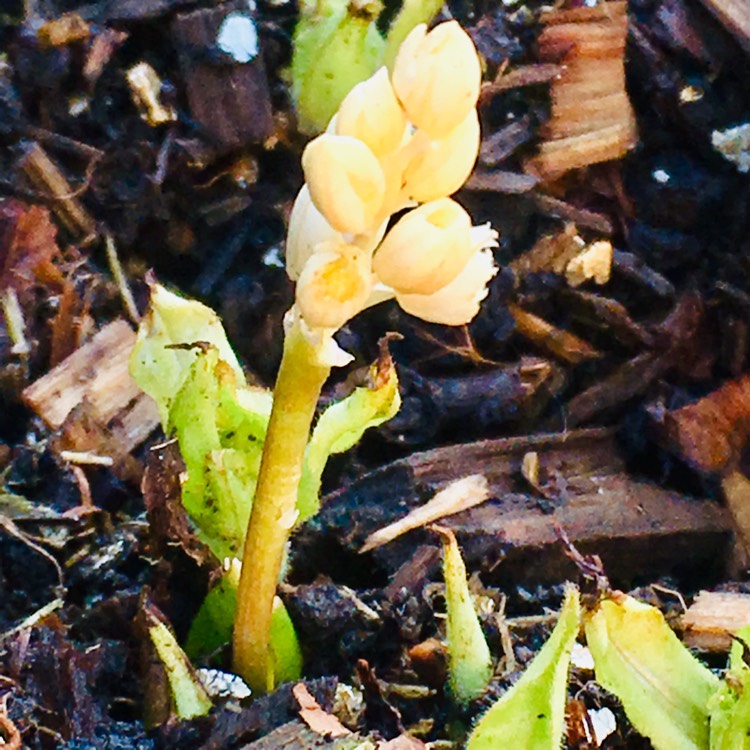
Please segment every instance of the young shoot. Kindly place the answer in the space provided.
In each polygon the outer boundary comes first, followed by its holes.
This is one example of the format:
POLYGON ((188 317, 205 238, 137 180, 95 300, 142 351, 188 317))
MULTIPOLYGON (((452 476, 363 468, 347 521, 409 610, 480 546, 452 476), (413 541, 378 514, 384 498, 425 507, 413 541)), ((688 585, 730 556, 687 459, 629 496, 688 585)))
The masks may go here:
POLYGON ((334 333, 363 309, 393 297, 404 310, 427 321, 452 325, 466 325, 476 314, 496 271, 491 248, 497 246, 497 234, 488 226, 473 226, 469 214, 449 196, 465 182, 478 155, 479 137, 476 109, 481 77, 480 61, 471 39, 456 22, 446 22, 429 31, 420 24, 406 38, 397 55, 390 76, 384 67, 350 91, 325 132, 307 145, 302 160, 306 183, 295 200, 288 231, 286 253, 287 274, 297 282, 295 302, 285 319, 286 336, 245 543, 233 638, 234 667, 256 693, 272 689, 275 683, 270 634, 274 598, 288 538, 297 518, 297 500, 308 436, 320 391, 332 367, 345 364, 352 358, 334 342, 334 333), (391 216, 409 208, 407 212, 388 230, 391 216))
POLYGON ((446 588, 447 634, 451 691, 457 702, 464 704, 481 696, 492 678, 493 666, 491 654, 475 609, 468 583, 466 569, 454 534, 449 528, 433 525, 432 529, 441 535, 443 543, 443 571, 446 588))

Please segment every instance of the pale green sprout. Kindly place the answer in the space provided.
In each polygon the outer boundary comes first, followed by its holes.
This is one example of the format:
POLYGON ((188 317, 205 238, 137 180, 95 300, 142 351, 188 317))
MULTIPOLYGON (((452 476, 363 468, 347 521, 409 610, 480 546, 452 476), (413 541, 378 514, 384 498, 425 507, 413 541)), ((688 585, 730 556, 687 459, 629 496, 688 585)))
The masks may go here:
POLYGON ((212 703, 204 687, 192 668, 188 659, 169 628, 150 613, 146 612, 147 626, 150 638, 159 658, 165 669, 177 716, 181 719, 190 719, 207 714, 212 707, 212 703))
POLYGON ((565 712, 570 655, 579 631, 581 615, 578 590, 572 587, 567 590, 559 619, 550 637, 517 682, 481 717, 467 741, 466 750, 495 750, 499 748, 511 748, 519 750, 559 750, 565 732, 565 712))
POLYGON ((493 673, 492 657, 478 618, 468 584, 466 569, 454 534, 450 529, 438 526, 430 527, 441 535, 443 543, 443 571, 446 588, 447 637, 450 683, 453 695, 459 703, 466 703, 481 696, 489 683, 493 673))
POLYGON ((709 746, 709 701, 719 686, 719 680, 686 649, 666 622, 659 610, 620 592, 615 592, 600 601, 595 608, 584 616, 585 633, 589 649, 594 659, 597 682, 616 695, 622 703, 629 720, 640 733, 649 739, 657 750, 706 750, 709 746))
POLYGON ((355 85, 367 79, 380 67, 385 65, 391 68, 402 43, 416 25, 430 22, 443 6, 443 0, 406 0, 384 36, 378 29, 378 19, 383 8, 381 0, 301 0, 300 5, 300 17, 294 32, 291 72, 292 84, 292 95, 297 113, 299 130, 313 135, 324 130, 346 96, 355 85))

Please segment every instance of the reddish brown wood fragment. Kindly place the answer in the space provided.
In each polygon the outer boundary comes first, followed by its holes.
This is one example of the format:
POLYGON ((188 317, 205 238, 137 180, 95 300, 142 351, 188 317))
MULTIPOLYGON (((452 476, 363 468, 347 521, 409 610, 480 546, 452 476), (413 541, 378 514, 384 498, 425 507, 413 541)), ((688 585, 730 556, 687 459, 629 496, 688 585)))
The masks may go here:
POLYGON ((445 685, 447 678, 447 648, 438 638, 429 638, 411 647, 408 653, 412 666, 420 679, 428 686, 437 689, 441 688, 445 685))
POLYGON ((334 738, 352 734, 334 715, 325 712, 309 691, 305 684, 301 682, 292 687, 292 692, 300 707, 299 715, 311 730, 326 737, 334 738))
POLYGON ((556 357, 572 364, 576 364, 588 360, 597 358, 602 355, 589 344, 579 337, 554 325, 514 304, 509 304, 508 308, 515 321, 518 333, 540 348, 556 357))
MULTIPOLYGON (((467 471, 479 470, 486 474, 493 500, 444 521, 457 534, 467 566, 476 566, 500 586, 518 579, 560 581, 576 573, 572 562, 565 558, 554 529, 558 524, 581 551, 600 555, 612 580, 631 582, 634 576, 659 575, 669 571, 693 571, 722 566, 732 533, 732 517, 718 502, 685 496, 652 483, 634 479, 627 471, 610 432, 602 430, 580 430, 554 434, 485 441, 441 448, 416 454, 364 476, 324 502, 320 523, 337 535, 348 549, 356 550, 373 528, 392 517, 391 513, 373 520, 368 514, 352 510, 352 498, 388 496, 388 505, 398 517, 419 503, 425 488, 436 490, 467 471), (529 451, 537 452, 541 469, 558 480, 560 500, 540 504, 538 495, 518 487, 522 458, 529 451), (413 480, 400 489, 398 478, 404 476, 406 466, 413 480)), ((371 553, 384 569, 394 569, 411 556, 415 539, 406 536, 371 553)))
POLYGON ((665 419, 664 427, 666 438, 671 448, 690 465, 704 472, 722 472, 737 462, 743 449, 750 439, 750 376, 746 375, 728 382, 699 401, 669 413, 665 419))
POLYGON ((45 22, 39 29, 37 36, 41 47, 61 47, 78 42, 87 41, 91 34, 90 27, 78 13, 66 13, 56 18, 45 22))

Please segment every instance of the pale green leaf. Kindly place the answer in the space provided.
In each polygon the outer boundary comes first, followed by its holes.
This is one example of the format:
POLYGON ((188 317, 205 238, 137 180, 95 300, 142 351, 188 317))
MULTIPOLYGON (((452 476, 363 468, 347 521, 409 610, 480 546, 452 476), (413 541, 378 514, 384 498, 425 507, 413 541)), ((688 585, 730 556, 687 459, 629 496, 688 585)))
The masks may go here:
POLYGON ((710 723, 710 750, 750 750, 750 667, 745 663, 743 643, 750 646, 750 627, 746 627, 737 632, 737 640, 733 642, 730 654, 730 666, 719 688, 709 701, 710 723))
POLYGON ((500 748, 512 748, 516 750, 560 750, 565 726, 565 712, 570 655, 580 627, 580 607, 578 590, 569 588, 557 623, 551 635, 519 680, 481 718, 470 736, 466 746, 467 750, 496 750, 500 748))
POLYGON ((346 95, 354 86, 370 77, 380 65, 385 42, 377 30, 374 18, 366 9, 351 9, 349 3, 327 3, 314 13, 300 17, 294 36, 292 66, 292 90, 300 128, 311 135, 324 130, 346 95))
POLYGON ((142 389, 156 401, 165 432, 169 432, 169 415, 172 399, 182 386, 195 359, 195 351, 188 348, 170 348, 175 346, 184 347, 200 342, 214 346, 219 351, 219 357, 234 371, 237 383, 241 386, 245 384, 244 374, 229 343, 218 315, 208 307, 199 302, 183 298, 154 283, 151 287, 151 295, 149 308, 139 327, 135 346, 130 359, 130 373, 142 389))
MULTIPOLYGON (((234 618, 237 602, 237 591, 240 567, 238 560, 234 563, 215 586, 210 590, 192 623, 187 639, 185 649, 192 659, 208 656, 231 641, 234 618)), ((274 608, 271 627, 271 648, 274 654, 275 684, 297 680, 302 675, 302 655, 294 627, 281 599, 276 597, 274 601, 274 608)))
POLYGON ((370 373, 371 387, 359 387, 343 400, 328 407, 322 414, 314 428, 308 446, 305 459, 305 469, 299 491, 298 507, 300 523, 313 516, 319 510, 319 494, 321 478, 326 463, 330 455, 348 450, 357 444, 366 430, 379 425, 390 419, 397 413, 401 403, 395 366, 386 351, 372 367, 370 373))
POLYGON ((706 750, 709 746, 709 726, 708 701, 719 686, 719 680, 691 654, 669 627, 659 610, 616 591, 584 616, 587 643, 595 662, 596 680, 619 698, 633 726, 651 741, 656 750, 706 750))

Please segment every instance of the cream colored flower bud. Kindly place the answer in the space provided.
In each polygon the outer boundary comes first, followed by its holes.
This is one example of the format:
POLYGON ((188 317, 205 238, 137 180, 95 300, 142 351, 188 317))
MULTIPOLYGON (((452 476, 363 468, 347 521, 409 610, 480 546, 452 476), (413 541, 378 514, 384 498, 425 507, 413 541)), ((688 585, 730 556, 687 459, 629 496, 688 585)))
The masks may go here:
POLYGON ((467 117, 453 130, 441 139, 432 142, 424 131, 418 131, 414 137, 414 143, 410 145, 416 152, 404 172, 402 180, 404 193, 410 198, 422 203, 451 195, 462 186, 470 174, 477 159, 480 141, 480 129, 478 116, 476 110, 472 109, 467 117))
POLYGON ((432 139, 438 139, 450 132, 464 121, 477 102, 481 83, 481 68, 478 56, 472 40, 455 20, 440 24, 427 34, 425 25, 416 26, 402 44, 395 61, 392 78, 393 87, 410 121, 419 128, 425 130, 432 139))
POLYGON ((458 276, 446 286, 431 295, 417 295, 413 294, 397 295, 397 302, 406 312, 429 322, 455 326, 469 323, 478 313, 481 301, 488 295, 487 284, 497 272, 492 253, 488 248, 475 253, 458 276))
POLYGON ((373 263, 374 271, 382 282, 400 293, 431 294, 449 283, 462 270, 475 250, 472 244, 470 217, 460 205, 448 197, 422 205, 402 217, 387 234, 374 256, 373 263))
POLYGON ((292 280, 297 280, 304 266, 316 247, 327 241, 334 241, 343 242, 342 234, 334 229, 312 203, 308 188, 305 184, 298 194, 290 214, 285 253, 287 273, 292 280))
POLYGON ((326 242, 316 248, 303 269, 296 288, 296 303, 306 324, 312 328, 337 329, 363 309, 370 295, 372 280, 369 265, 369 256, 354 246, 333 242, 326 242))
POLYGON ((351 90, 342 103, 336 116, 336 134, 356 137, 365 143, 377 156, 381 156, 397 148, 402 141, 407 124, 406 116, 398 102, 390 82, 387 69, 383 67, 367 80, 357 85, 351 90))
POLYGON ((326 133, 311 141, 303 152, 302 163, 312 202, 335 230, 357 234, 369 230, 382 206, 385 192, 385 177, 376 157, 366 144, 352 136, 332 135, 326 133))

